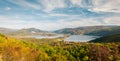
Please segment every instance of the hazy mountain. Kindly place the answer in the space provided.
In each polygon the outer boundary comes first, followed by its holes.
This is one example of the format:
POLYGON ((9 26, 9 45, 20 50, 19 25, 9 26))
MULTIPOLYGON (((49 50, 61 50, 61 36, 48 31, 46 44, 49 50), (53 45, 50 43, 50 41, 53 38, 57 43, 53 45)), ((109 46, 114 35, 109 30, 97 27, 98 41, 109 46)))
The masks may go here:
MULTIPOLYGON (((71 28, 67 28, 54 31, 55 33, 64 34, 78 35, 82 34, 85 35, 89 35, 104 36, 113 34, 117 34, 120 33, 120 26, 82 26, 84 27, 71 28)), ((0 33, 8 35, 22 35, 20 36, 29 35, 56 35, 52 33, 51 32, 45 31, 39 29, 33 28, 19 29, 20 30, 5 28, 0 28, 0 33)))
POLYGON ((0 28, 0 33, 5 34, 9 34, 9 33, 17 31, 17 29, 13 29, 5 28, 0 28))
POLYGON ((55 35, 55 34, 47 31, 39 30, 41 29, 31 28, 26 28, 17 30, 13 29, 5 28, 0 28, 0 33, 7 35, 14 36, 25 36, 38 35, 47 35, 52 36, 50 35, 55 35))
POLYGON ((24 29, 21 29, 15 32, 13 32, 9 35, 19 35, 23 36, 28 35, 28 36, 35 35, 46 35, 50 34, 50 32, 41 30, 40 29, 32 28, 28 28, 24 29))
POLYGON ((113 27, 106 29, 100 30, 88 33, 86 34, 89 35, 93 35, 104 36, 108 35, 119 34, 120 32, 120 26, 115 26, 117 27, 113 27))
POLYGON ((67 28, 59 30, 54 31, 55 33, 64 34, 69 34, 74 35, 72 34, 78 35, 82 34, 87 35, 92 35, 103 36, 111 34, 120 33, 120 26, 86 26, 82 27, 72 28, 67 28))
POLYGON ((120 42, 120 33, 118 34, 110 35, 103 37, 90 41, 91 42, 120 42))
POLYGON ((45 32, 45 31, 34 28, 25 28, 27 29, 22 29, 17 31, 17 32, 21 32, 32 33, 36 33, 45 32))

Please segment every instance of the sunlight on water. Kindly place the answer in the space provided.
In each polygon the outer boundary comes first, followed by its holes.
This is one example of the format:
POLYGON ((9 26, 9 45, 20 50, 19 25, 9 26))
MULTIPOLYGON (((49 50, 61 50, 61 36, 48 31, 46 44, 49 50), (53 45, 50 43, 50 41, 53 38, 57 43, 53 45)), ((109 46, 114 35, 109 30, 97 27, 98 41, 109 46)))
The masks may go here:
POLYGON ((69 37, 65 38, 65 41, 69 41, 80 42, 85 42, 96 39, 97 37, 98 39, 98 36, 94 36, 84 35, 72 35, 69 37))

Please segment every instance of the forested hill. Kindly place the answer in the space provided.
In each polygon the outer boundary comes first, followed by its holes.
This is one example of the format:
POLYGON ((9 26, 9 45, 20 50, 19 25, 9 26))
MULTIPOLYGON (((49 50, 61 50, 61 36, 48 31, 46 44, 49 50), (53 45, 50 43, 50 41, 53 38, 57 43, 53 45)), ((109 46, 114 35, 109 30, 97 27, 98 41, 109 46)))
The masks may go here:
POLYGON ((69 34, 74 35, 72 34, 77 35, 81 35, 79 34, 87 35, 91 35, 102 36, 106 36, 107 35, 120 33, 120 26, 82 26, 84 27, 71 28, 67 28, 59 30, 53 31, 56 33, 65 34, 69 34))
POLYGON ((120 42, 120 34, 113 34, 115 35, 110 35, 103 37, 90 41, 91 42, 103 42, 101 43, 108 42, 120 42))
MULTIPOLYGON (((100 43, 75 43, 67 44, 63 42, 53 42, 53 44, 47 45, 48 44, 43 45, 45 44, 40 44, 36 43, 41 41, 37 40, 34 40, 34 42, 30 41, 21 40, 17 40, 13 38, 7 37, 1 34, 0 35, 0 61, 118 61, 120 60, 120 56, 119 52, 120 53, 119 49, 120 43, 102 43, 104 44, 100 43)), ((49 38, 48 41, 50 41, 49 38)), ((30 40, 32 40, 31 38, 30 40)), ((44 39, 43 40, 44 42, 44 39)))
POLYGON ((34 28, 24 28, 26 29, 21 29, 14 32, 10 33, 10 35, 35 35, 47 32, 45 31, 34 28))
POLYGON ((9 33, 17 31, 17 29, 16 29, 4 28, 0 27, 0 33, 5 34, 9 34, 9 33))
POLYGON ((36 28, 30 28, 18 29, 14 29, 4 28, 0 28, 0 33, 11 36, 25 36, 38 35, 54 35, 56 34, 48 31, 41 30, 36 28))

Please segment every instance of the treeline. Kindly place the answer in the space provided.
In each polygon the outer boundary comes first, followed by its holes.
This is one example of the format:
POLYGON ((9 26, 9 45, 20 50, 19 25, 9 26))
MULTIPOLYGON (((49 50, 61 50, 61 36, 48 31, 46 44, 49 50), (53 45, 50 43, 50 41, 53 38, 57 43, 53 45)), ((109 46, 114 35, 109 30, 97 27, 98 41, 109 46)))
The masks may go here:
POLYGON ((120 42, 120 32, 119 34, 115 34, 102 37, 96 39, 89 42, 97 42, 101 43, 114 42, 120 42))
MULTIPOLYGON (((17 40, 16 39, 7 37, 3 35, 0 35, 0 61, 119 61, 120 59, 120 45, 119 41, 118 43, 74 43, 58 42, 54 42, 53 40, 53 43, 47 44, 37 44, 34 40, 34 42, 23 41, 17 40)), ((44 42, 44 39, 43 40, 44 42)))

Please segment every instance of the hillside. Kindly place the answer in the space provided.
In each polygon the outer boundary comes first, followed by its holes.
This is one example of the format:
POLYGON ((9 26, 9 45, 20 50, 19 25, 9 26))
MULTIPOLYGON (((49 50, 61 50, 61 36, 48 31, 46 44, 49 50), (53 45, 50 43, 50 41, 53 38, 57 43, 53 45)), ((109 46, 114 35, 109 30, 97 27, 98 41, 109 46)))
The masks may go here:
MULTIPOLYGON (((54 42, 53 40, 53 43, 49 45, 50 44, 39 44, 40 42, 40 41, 35 39, 35 40, 33 39, 28 39, 26 40, 31 40, 31 41, 16 40, 16 39, 4 36, 5 35, 0 34, 0 61, 118 61, 120 60, 120 56, 119 52, 120 53, 119 49, 120 43, 92 43, 93 44, 89 43, 75 43, 67 44, 63 42, 54 42), (34 40, 34 42, 32 41, 33 40, 34 40), (37 43, 38 41, 39 43, 37 43)), ((43 41, 45 40, 43 39, 42 39, 43 41)), ((48 40, 46 39, 45 39, 46 41, 48 40)), ((48 41, 50 41, 49 38, 48 41)))
POLYGON ((107 29, 99 30, 94 32, 86 33, 88 35, 93 35, 104 36, 116 34, 119 34, 120 32, 120 26, 116 26, 116 27, 109 28, 107 29))
POLYGON ((54 31, 55 33, 64 34, 78 35, 82 34, 83 35, 90 35, 101 36, 105 36, 111 34, 113 34, 120 33, 120 26, 85 26, 83 27, 71 28, 67 28, 59 30, 54 31))
POLYGON ((40 35, 46 35, 48 36, 57 35, 54 33, 42 30, 35 28, 30 28, 18 29, 14 29, 4 28, 0 28, 0 33, 11 36, 27 36, 40 35))
POLYGON ((120 34, 113 34, 115 35, 111 35, 103 37, 90 41, 91 42, 103 42, 101 43, 108 42, 120 42, 120 34))
POLYGON ((27 28, 25 29, 21 29, 17 31, 10 33, 10 35, 38 35, 42 33, 44 33, 46 32, 35 28, 27 28))
POLYGON ((7 28, 0 28, 0 33, 5 34, 9 34, 9 33, 17 31, 17 29, 13 29, 7 28))

